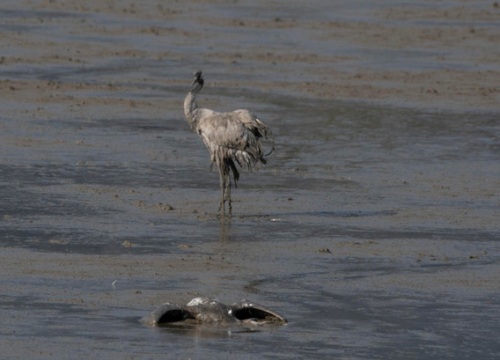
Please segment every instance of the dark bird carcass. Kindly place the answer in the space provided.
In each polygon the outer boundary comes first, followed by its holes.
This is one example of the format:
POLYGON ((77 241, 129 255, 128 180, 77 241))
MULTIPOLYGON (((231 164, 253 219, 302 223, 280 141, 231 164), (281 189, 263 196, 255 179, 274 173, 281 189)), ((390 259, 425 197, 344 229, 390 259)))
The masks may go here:
POLYGON ((180 323, 212 325, 227 325, 236 324, 256 326, 261 325, 282 325, 287 323, 287 320, 282 316, 271 310, 264 307, 245 300, 228 306, 216 300, 205 297, 198 297, 193 299, 183 306, 167 302, 161 305, 147 316, 142 319, 144 323, 154 326, 160 326, 169 324, 180 323))

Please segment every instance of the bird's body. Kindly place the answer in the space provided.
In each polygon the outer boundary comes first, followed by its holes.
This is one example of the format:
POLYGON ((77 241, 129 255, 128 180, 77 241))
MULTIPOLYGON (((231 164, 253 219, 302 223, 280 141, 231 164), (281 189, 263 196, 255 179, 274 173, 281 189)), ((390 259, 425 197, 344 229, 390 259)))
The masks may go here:
POLYGON ((225 203, 228 202, 228 208, 230 216, 232 211, 231 200, 231 183, 230 174, 232 171, 235 187, 239 178, 239 174, 236 164, 251 171, 258 162, 266 164, 265 155, 261 143, 261 139, 267 139, 272 141, 272 134, 269 128, 248 110, 237 110, 230 112, 216 112, 212 110, 198 107, 196 103, 196 94, 202 89, 204 82, 201 71, 197 71, 195 77, 192 88, 184 99, 184 112, 191 129, 201 137, 209 152, 212 166, 216 164, 219 170, 221 191, 222 195, 219 210, 221 214, 225 215, 225 203))
POLYGON ((284 325, 288 322, 286 318, 267 308, 257 304, 245 300, 231 305, 226 305, 214 299, 203 297, 196 297, 184 305, 178 305, 174 303, 166 302, 160 306, 148 315, 142 318, 143 323, 154 326, 159 326, 175 324, 183 325, 181 324, 191 325, 202 324, 206 326, 214 325, 219 326, 231 326, 238 325, 248 326, 271 325, 284 325))

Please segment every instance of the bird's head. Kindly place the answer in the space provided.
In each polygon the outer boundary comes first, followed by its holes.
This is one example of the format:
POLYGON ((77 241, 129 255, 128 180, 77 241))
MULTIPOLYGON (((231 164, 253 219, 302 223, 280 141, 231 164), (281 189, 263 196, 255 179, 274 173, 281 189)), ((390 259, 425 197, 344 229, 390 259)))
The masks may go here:
POLYGON ((194 79, 192 85, 192 89, 195 90, 199 91, 203 86, 204 85, 204 81, 201 70, 199 70, 194 73, 194 79))

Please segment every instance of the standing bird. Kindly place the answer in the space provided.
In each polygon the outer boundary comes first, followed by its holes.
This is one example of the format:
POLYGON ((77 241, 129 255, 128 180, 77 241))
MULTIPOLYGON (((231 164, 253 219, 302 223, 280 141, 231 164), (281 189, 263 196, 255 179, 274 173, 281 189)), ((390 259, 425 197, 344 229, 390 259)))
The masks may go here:
POLYGON ((192 130, 201 137, 210 154, 211 168, 215 163, 219 169, 221 193, 221 199, 219 209, 220 214, 225 216, 225 203, 228 202, 229 216, 232 212, 231 197, 231 184, 230 171, 233 176, 235 188, 239 179, 239 173, 235 163, 250 170, 259 162, 266 164, 265 156, 269 155, 274 149, 274 141, 270 129, 248 110, 236 110, 231 112, 223 113, 203 108, 199 108, 196 102, 196 96, 205 84, 200 70, 194 74, 194 80, 191 88, 184 100, 184 111, 186 119, 192 130), (267 139, 272 143, 272 147, 268 154, 264 154, 261 143, 261 139, 267 139))

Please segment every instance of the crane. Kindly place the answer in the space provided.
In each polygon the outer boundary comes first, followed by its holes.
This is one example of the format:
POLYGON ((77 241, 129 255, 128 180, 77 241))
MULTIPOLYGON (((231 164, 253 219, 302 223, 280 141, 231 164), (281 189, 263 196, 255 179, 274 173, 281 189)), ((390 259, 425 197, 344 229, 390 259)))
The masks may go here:
POLYGON ((218 112, 204 108, 199 108, 196 102, 196 96, 204 86, 202 71, 195 71, 194 80, 191 88, 184 100, 184 112, 186 119, 192 130, 201 137, 210 154, 211 170, 214 164, 218 167, 220 179, 221 197, 219 208, 220 215, 225 217, 227 201, 229 214, 232 215, 231 193, 231 173, 236 188, 240 175, 236 165, 251 171, 259 162, 266 165, 266 158, 274 149, 274 140, 271 130, 260 120, 248 110, 240 109, 229 112, 218 112), (261 140, 268 140, 273 148, 265 155, 261 140))

